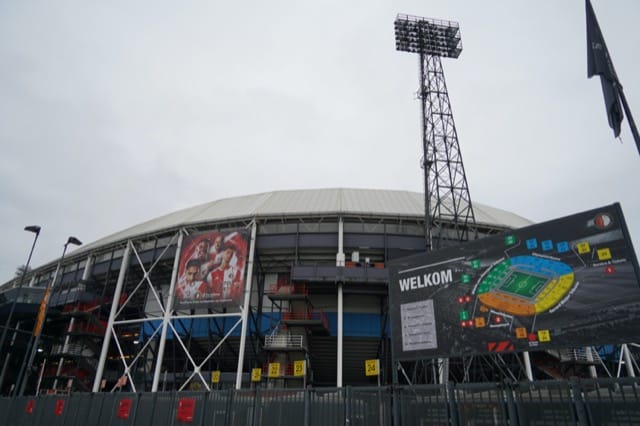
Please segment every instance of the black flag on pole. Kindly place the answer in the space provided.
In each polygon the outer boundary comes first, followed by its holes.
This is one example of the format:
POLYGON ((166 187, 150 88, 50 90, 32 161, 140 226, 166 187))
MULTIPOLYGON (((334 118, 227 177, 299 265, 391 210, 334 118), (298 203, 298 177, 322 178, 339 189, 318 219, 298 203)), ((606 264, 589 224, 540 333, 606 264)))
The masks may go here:
POLYGON ((600 76, 609 125, 613 129, 615 137, 619 136, 621 129, 621 123, 623 118, 623 114, 620 102, 619 83, 607 48, 593 9, 589 0, 586 0, 587 53, 588 71, 589 78, 595 75, 600 76))

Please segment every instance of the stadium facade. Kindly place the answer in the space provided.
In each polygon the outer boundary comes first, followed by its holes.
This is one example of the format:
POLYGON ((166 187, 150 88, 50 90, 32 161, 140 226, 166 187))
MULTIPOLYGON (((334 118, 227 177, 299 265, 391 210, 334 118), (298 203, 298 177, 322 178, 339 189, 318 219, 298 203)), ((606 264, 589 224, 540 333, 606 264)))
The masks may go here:
MULTIPOLYGON (((272 387, 333 386, 376 384, 376 379, 365 375, 365 360, 380 359, 382 383, 391 384, 387 261, 425 251, 424 194, 405 191, 355 189, 322 189, 271 192, 214 201, 162 216, 78 248, 63 258, 29 271, 20 290, 16 278, 3 286, 0 314, 4 325, 11 302, 18 297, 7 341, 3 353, 1 392, 7 395, 17 381, 45 289, 54 281, 57 265, 61 266, 51 293, 46 322, 24 385, 27 394, 38 391, 107 391, 117 388, 134 391, 171 390, 250 386, 252 378, 272 387), (240 293, 225 299, 227 284, 217 290, 212 285, 220 261, 214 252, 216 243, 234 248, 226 262, 235 275, 228 283, 243 282, 240 293), (204 262, 198 262, 196 286, 186 284, 187 269, 203 239, 207 241, 206 258, 215 264, 205 271, 204 262)), ((507 211, 474 202, 474 210, 479 237, 532 224, 528 220, 507 211)))

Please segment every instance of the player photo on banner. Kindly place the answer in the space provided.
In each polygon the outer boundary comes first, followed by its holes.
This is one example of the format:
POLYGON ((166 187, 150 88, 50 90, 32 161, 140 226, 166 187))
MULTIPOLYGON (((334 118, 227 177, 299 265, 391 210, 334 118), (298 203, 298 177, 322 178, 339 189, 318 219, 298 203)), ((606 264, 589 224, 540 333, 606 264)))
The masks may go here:
POLYGON ((248 255, 248 231, 244 229, 239 229, 228 231, 214 231, 190 235, 184 238, 179 263, 178 280, 175 286, 175 296, 174 309, 212 308, 226 306, 238 306, 242 304, 245 286, 245 267, 248 255))

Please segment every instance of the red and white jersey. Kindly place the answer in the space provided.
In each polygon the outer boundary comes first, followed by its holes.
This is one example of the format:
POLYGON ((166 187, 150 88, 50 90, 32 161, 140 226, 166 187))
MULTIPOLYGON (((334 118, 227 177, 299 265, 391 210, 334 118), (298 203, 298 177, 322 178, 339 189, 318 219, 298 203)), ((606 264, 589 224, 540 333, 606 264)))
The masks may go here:
POLYGON ((227 268, 218 267, 210 273, 207 280, 210 284, 214 292, 219 292, 221 298, 225 299, 230 298, 236 298, 241 295, 243 288, 241 271, 231 266, 227 266, 227 268))
POLYGON ((200 289, 203 283, 202 281, 193 281, 190 283, 186 282, 186 280, 181 280, 178 284, 176 292, 177 299, 187 299, 191 300, 196 299, 200 297, 200 289))
MULTIPOLYGON (((244 250, 246 246, 242 236, 237 232, 232 232, 223 239, 223 244, 231 244, 237 249, 244 250)), ((209 254, 211 259, 215 265, 220 265, 222 262, 222 257, 223 253, 222 248, 217 249, 215 245, 210 248, 209 254)), ((238 258, 235 252, 230 262, 230 266, 234 268, 238 268, 238 258)))

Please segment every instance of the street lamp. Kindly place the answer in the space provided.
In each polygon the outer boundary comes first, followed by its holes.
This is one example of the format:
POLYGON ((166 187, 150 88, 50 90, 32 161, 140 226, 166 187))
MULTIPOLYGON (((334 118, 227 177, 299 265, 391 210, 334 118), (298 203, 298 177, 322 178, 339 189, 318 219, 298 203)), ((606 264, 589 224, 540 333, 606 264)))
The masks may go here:
MULTIPOLYGON (((32 226, 26 226, 23 230, 34 233, 35 235, 28 257, 27 262, 21 275, 18 283, 17 290, 10 309, 0 340, 0 351, 3 351, 8 330, 11 325, 12 318, 15 310, 16 305, 21 296, 23 283, 26 275, 28 271, 34 248, 38 238, 41 228, 42 227, 34 225, 32 226)), ((11 350, 7 350, 7 353, 4 359, 2 370, 0 377, 0 391, 2 388, 7 367, 11 354, 11 350)))
POLYGON ((36 323, 27 348, 27 352, 30 357, 23 362, 18 378, 17 389, 19 383, 19 396, 23 396, 26 385, 31 371, 30 367, 38 351, 38 347, 42 330, 44 326, 49 306, 49 299, 56 284, 57 278, 69 244, 79 245, 83 243, 75 237, 70 236, 64 246, 61 258, 59 260, 52 281, 45 291, 44 297, 41 302, 36 323))

